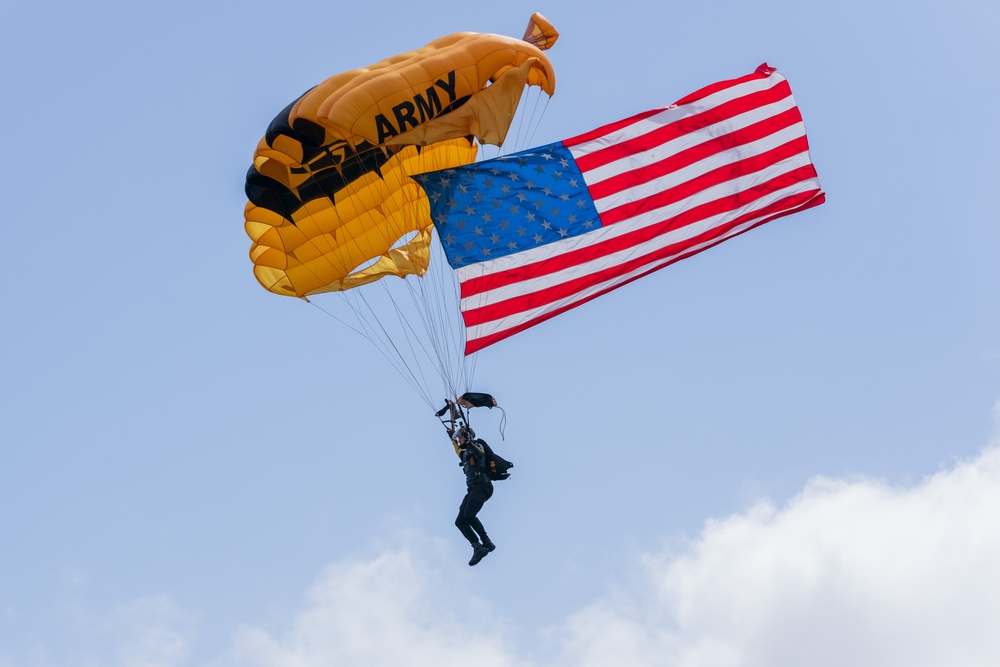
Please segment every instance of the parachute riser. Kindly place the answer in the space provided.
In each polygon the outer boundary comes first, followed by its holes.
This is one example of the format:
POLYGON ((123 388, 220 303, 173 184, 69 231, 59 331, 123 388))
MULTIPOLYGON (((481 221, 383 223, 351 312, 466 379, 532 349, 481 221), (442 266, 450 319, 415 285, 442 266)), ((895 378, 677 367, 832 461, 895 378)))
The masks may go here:
POLYGON ((445 398, 445 406, 435 413, 442 423, 450 437, 457 429, 467 427, 471 430, 469 415, 465 409, 470 410, 474 407, 498 407, 502 414, 500 429, 502 439, 504 435, 504 428, 506 420, 505 412, 500 408, 495 398, 489 394, 473 392, 467 392, 454 400, 445 398), (449 419, 443 418, 447 414, 449 419))

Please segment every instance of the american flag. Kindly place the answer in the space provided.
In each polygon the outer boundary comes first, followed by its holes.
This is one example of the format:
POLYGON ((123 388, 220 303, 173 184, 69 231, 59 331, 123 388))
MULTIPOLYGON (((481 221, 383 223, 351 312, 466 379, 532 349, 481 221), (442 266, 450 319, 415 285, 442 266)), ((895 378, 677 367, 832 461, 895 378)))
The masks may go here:
POLYGON ((659 269, 769 221, 822 203, 825 199, 810 157, 803 121, 785 77, 765 64, 749 75, 709 86, 665 108, 652 110, 563 141, 463 167, 416 176, 431 201, 431 214, 449 261, 459 278, 467 355, 659 269))

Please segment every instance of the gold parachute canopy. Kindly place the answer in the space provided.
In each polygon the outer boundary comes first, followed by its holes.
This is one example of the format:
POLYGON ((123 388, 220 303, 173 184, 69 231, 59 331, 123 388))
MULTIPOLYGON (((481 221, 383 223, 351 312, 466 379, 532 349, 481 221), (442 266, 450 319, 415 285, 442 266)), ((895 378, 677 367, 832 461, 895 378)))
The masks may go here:
POLYGON ((250 255, 258 282, 274 293, 298 297, 353 288, 388 276, 424 275, 428 267, 432 226, 426 195, 410 175, 472 163, 476 159, 477 142, 499 145, 504 141, 525 86, 535 86, 552 96, 556 79, 551 62, 542 51, 552 45, 559 34, 540 14, 533 14, 523 40, 492 34, 462 32, 442 37, 421 48, 386 59, 371 66, 334 75, 299 97, 274 118, 257 147, 246 180, 245 228, 252 241, 250 255))

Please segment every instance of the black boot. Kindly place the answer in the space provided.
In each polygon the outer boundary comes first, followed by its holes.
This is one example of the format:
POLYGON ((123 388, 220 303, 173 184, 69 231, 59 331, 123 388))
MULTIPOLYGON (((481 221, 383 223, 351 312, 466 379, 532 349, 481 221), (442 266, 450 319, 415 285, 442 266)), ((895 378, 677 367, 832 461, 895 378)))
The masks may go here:
POLYGON ((483 537, 483 546, 488 552, 492 552, 496 549, 496 545, 491 541, 489 537, 483 537))
POLYGON ((487 547, 477 543, 472 545, 474 549, 473 555, 469 562, 469 566, 473 566, 480 562, 491 550, 487 547))

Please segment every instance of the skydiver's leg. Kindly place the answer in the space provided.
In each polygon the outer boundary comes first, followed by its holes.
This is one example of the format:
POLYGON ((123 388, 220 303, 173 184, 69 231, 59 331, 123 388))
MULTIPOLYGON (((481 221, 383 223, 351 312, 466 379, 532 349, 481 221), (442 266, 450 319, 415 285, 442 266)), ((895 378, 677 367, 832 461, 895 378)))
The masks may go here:
POLYGON ((483 525, 477 515, 490 495, 481 485, 473 485, 468 491, 461 504, 458 516, 455 523, 464 536, 468 539, 473 546, 478 545, 481 539, 483 543, 491 543, 483 525))
MULTIPOLYGON (((456 527, 460 530, 463 535, 474 547, 479 545, 479 538, 472 526, 468 518, 468 510, 472 494, 471 489, 463 499, 459 509, 459 512, 455 522, 456 527)), ((473 519, 475 517, 473 512, 473 519)))
MULTIPOLYGON (((481 538, 483 544, 488 552, 492 552, 496 547, 487 534, 481 523, 479 523, 480 528, 477 529, 481 538)), ((483 503, 484 503, 492 497, 493 491, 493 484, 488 484, 484 489, 485 497, 483 503)))

